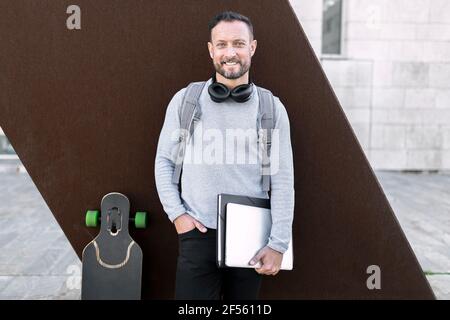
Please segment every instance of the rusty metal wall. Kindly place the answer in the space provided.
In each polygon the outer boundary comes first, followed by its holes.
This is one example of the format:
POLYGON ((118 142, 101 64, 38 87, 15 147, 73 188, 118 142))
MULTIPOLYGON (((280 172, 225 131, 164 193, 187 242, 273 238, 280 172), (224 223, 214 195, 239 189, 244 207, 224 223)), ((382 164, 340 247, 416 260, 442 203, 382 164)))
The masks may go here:
POLYGON ((66 9, 73 1, 43 1, 5 0, 0 3, 0 124, 64 232, 78 255, 98 231, 84 227, 84 214, 87 209, 99 207, 102 196, 113 190, 129 195, 133 210, 147 210, 150 214, 150 227, 144 231, 131 231, 144 252, 143 298, 172 298, 177 250, 176 232, 164 213, 156 191, 153 170, 157 142, 168 102, 174 93, 192 81, 206 80, 213 70, 207 50, 207 23, 214 14, 229 8, 247 15, 253 20, 258 47, 251 69, 253 80, 259 85, 270 89, 285 103, 290 119, 294 152, 296 201, 294 227, 295 270, 264 279, 261 298, 340 298, 344 299, 435 298, 378 182, 288 1, 254 0, 213 1, 209 0, 158 0, 148 1, 76 0, 81 9, 81 30, 67 30, 66 25, 66 9), (367 290, 368 265, 381 266, 382 290, 367 290))

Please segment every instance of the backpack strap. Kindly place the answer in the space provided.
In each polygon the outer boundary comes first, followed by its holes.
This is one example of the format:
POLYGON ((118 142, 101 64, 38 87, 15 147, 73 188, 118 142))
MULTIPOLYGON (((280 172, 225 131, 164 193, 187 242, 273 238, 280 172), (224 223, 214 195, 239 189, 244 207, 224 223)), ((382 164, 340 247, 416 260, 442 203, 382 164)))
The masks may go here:
POLYGON ((274 99, 273 95, 269 90, 257 87, 259 96, 259 114, 260 128, 258 131, 258 142, 263 144, 259 146, 263 148, 262 153, 262 162, 261 167, 262 183, 263 191, 270 191, 270 159, 272 136, 272 131, 275 127, 274 103, 274 99))
POLYGON ((178 149, 174 172, 172 178, 172 183, 178 184, 180 179, 188 139, 193 135, 194 129, 193 121, 199 121, 201 114, 201 109, 199 103, 199 98, 206 82, 195 82, 189 84, 187 88, 179 111, 180 119, 180 132, 178 149))

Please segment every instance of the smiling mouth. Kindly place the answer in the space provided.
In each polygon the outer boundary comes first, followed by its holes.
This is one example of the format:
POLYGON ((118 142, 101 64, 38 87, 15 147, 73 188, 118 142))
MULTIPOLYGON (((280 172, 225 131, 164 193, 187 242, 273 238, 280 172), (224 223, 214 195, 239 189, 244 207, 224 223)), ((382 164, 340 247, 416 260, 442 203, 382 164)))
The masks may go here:
POLYGON ((224 62, 221 64, 228 66, 233 66, 238 65, 238 62, 224 62))

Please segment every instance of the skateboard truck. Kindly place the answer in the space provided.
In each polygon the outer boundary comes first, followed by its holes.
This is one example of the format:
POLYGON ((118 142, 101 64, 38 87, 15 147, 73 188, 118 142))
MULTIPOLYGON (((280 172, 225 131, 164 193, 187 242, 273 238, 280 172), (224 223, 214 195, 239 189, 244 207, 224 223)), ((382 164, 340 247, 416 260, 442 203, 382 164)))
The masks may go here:
POLYGON ((109 210, 108 209, 107 218, 107 230, 109 231, 111 235, 115 236, 121 230, 122 226, 122 215, 119 208, 115 207, 109 210))

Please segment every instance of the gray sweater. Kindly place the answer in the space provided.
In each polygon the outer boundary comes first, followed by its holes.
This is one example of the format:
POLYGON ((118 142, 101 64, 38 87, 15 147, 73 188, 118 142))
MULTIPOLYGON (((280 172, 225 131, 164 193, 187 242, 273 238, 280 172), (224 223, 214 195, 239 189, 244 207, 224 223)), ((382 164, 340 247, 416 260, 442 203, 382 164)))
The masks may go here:
MULTIPOLYGON (((172 222, 180 215, 187 213, 199 221, 208 228, 217 229, 217 195, 223 193, 264 198, 269 198, 268 193, 262 190, 261 166, 258 154, 257 130, 259 97, 255 86, 249 100, 243 103, 237 103, 230 99, 221 103, 212 102, 206 89, 213 79, 209 79, 202 92, 199 100, 202 112, 201 120, 196 122, 193 136, 188 140, 181 178, 181 195, 177 185, 170 182, 174 171, 180 124, 180 108, 186 88, 177 92, 168 105, 163 126, 159 138, 155 162, 155 175, 157 191, 164 210, 172 222)), ((279 98, 275 97, 275 128, 273 136, 271 154, 271 200, 272 228, 268 246, 275 250, 284 253, 287 249, 291 235, 294 209, 294 188, 293 161, 288 113, 279 98)))

